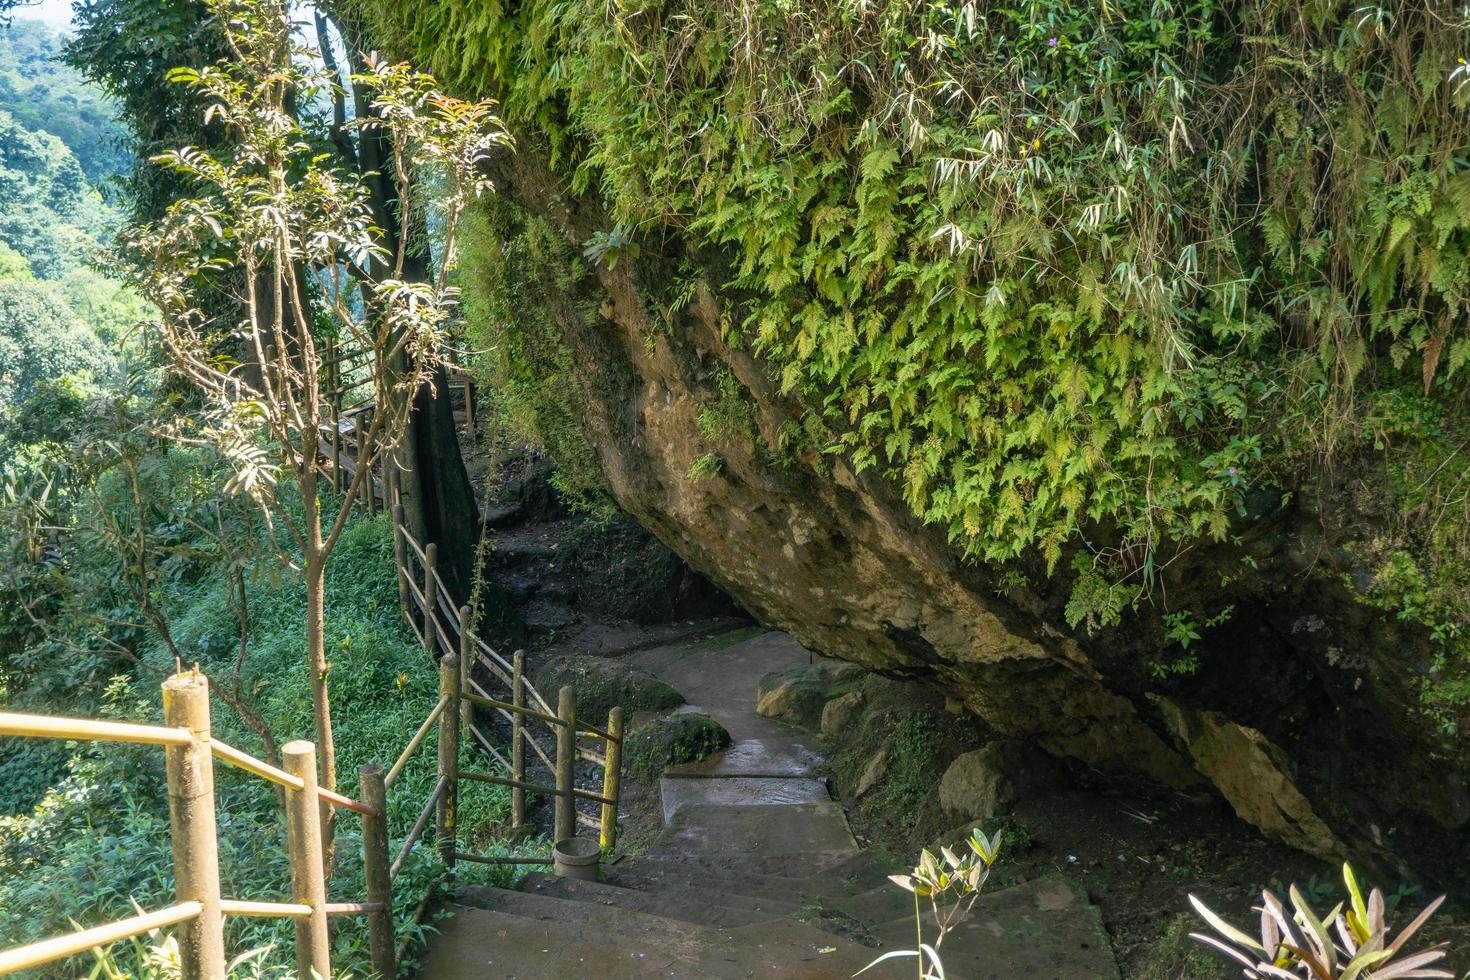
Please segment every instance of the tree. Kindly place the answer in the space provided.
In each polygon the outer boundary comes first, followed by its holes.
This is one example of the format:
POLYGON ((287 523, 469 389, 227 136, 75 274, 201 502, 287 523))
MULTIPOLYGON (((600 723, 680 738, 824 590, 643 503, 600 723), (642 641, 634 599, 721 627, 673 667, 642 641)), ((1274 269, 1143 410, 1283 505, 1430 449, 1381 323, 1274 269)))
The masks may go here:
POLYGON ((14 406, 27 398, 38 382, 72 372, 100 369, 106 361, 103 349, 96 337, 80 322, 55 289, 46 284, 18 279, 0 280, 0 410, 14 406))
POLYGON ((212 151, 190 146, 155 158, 196 192, 171 204, 158 221, 131 228, 125 241, 140 292, 161 311, 151 334, 176 373, 199 391, 207 416, 199 432, 182 436, 215 447, 234 469, 227 489, 251 496, 299 547, 307 593, 306 654, 312 674, 314 719, 325 787, 337 785, 323 622, 325 568, 350 514, 352 497, 370 491, 365 475, 402 441, 415 400, 436 376, 455 291, 447 285, 459 220, 468 203, 490 186, 478 168, 488 149, 506 140, 489 102, 468 103, 439 94, 431 78, 401 65, 371 64, 353 82, 371 97, 372 113, 360 116, 351 130, 363 139, 385 129, 393 147, 381 177, 391 183, 403 225, 427 219, 423 175, 433 173, 438 190, 436 222, 443 230, 444 252, 436 282, 413 282, 403 276, 410 257, 404 237, 386 244, 362 174, 338 167, 302 127, 297 109, 332 90, 332 80, 308 53, 294 44, 286 6, 278 0, 209 0, 231 56, 213 67, 175 69, 170 77, 198 93, 206 115, 230 135, 212 151), (361 350, 372 393, 372 409, 362 415, 359 463, 345 498, 322 498, 319 444, 328 418, 321 342, 330 335, 361 350), (201 301, 222 289, 231 293, 242 318, 221 317, 201 301), (258 371, 220 352, 241 345, 258 371), (299 498, 300 514, 287 504, 282 478, 299 498))

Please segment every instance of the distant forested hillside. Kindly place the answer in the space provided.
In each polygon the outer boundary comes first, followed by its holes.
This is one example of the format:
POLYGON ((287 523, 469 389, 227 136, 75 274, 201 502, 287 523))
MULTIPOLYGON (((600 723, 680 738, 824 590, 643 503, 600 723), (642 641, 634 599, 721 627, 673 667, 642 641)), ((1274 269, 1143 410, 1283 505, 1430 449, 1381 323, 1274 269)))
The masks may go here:
POLYGON ((86 82, 78 72, 60 61, 65 39, 38 22, 15 20, 9 29, 0 30, 0 109, 9 113, 19 125, 31 130, 43 130, 60 138, 73 152, 89 180, 99 182, 130 169, 132 159, 127 131, 116 119, 116 108, 97 88, 86 82))
POLYGON ((132 169, 127 130, 116 120, 116 109, 98 89, 60 61, 64 40, 44 25, 17 20, 8 28, 0 28, 0 430, 8 412, 19 408, 38 384, 77 372, 97 373, 107 367, 122 335, 141 315, 145 306, 123 285, 101 272, 96 260, 122 218, 99 189, 112 177, 132 169))

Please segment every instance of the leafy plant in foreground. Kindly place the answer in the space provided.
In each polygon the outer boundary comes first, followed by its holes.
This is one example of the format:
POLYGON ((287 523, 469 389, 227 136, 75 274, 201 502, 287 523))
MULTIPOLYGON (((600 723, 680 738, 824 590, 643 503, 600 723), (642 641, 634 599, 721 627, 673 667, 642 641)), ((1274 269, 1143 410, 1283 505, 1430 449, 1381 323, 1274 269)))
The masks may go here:
POLYGON ((1290 910, 1268 889, 1262 892, 1259 940, 1231 926, 1191 894, 1190 900, 1196 911, 1222 938, 1195 932, 1191 937, 1218 950, 1243 967, 1247 978, 1295 980, 1405 980, 1409 978, 1455 978, 1451 972, 1432 966, 1447 955, 1442 945, 1402 956, 1406 944, 1444 902, 1443 896, 1433 901, 1392 939, 1385 919, 1386 901, 1381 891, 1374 887, 1365 903, 1351 866, 1344 864, 1343 875, 1350 899, 1346 907, 1340 903, 1325 916, 1318 917, 1295 884, 1289 888, 1290 910))
POLYGON ((941 848, 942 861, 926 848, 921 854, 920 861, 911 874, 890 876, 890 880, 914 895, 917 949, 898 950, 883 954, 858 973, 862 973, 884 961, 912 957, 917 960, 919 980, 945 980, 945 971, 937 951, 946 934, 976 903, 998 855, 1001 841, 1001 833, 988 837, 976 827, 967 841, 969 852, 960 856, 946 846, 941 848), (921 902, 925 897, 929 900, 932 917, 938 934, 932 945, 925 943, 923 937, 923 916, 921 902))

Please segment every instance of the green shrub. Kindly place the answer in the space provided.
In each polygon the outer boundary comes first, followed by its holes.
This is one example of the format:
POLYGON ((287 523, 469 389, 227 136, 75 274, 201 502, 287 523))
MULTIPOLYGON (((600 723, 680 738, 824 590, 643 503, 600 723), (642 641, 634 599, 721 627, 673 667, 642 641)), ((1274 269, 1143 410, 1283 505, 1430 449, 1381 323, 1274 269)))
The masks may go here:
POLYGON ((733 744, 729 733, 710 716, 699 713, 679 713, 647 724, 631 732, 626 738, 625 753, 627 770, 632 776, 647 781, 656 780, 667 767, 697 762, 733 744))

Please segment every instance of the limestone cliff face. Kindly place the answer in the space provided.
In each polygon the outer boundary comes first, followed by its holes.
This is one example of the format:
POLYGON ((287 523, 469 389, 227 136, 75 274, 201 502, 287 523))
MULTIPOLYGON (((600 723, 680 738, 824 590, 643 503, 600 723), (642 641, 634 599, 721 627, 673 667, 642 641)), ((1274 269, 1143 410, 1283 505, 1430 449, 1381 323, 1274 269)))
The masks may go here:
MULTIPOLYGON (((725 342, 723 327, 740 315, 710 283, 720 281, 716 257, 694 256, 710 272, 670 328, 650 315, 650 296, 678 244, 667 243, 664 256, 646 252, 543 297, 571 352, 585 405, 583 428, 622 507, 767 625, 789 631, 812 649, 893 674, 930 679, 997 730, 1106 771, 1144 775, 1171 788, 1218 792, 1267 833, 1323 856, 1375 857, 1404 869, 1447 839, 1463 848, 1470 811, 1462 760, 1445 760, 1414 733, 1412 685, 1393 676, 1393 664, 1372 654, 1413 642, 1370 623, 1337 581, 1330 538, 1300 503, 1288 512, 1278 507, 1243 530, 1240 546, 1252 554, 1260 572, 1229 586, 1241 595, 1239 612, 1201 657, 1209 666, 1185 688, 1151 681, 1137 654, 1160 640, 1157 615, 1149 612, 1090 638, 1068 630, 1060 613, 1066 590, 1032 568, 1028 587, 959 559, 941 536, 918 522, 881 475, 854 472, 841 457, 813 450, 774 452, 803 412, 781 395, 760 359, 725 342), (718 380, 730 374, 753 405, 754 437, 713 438, 700 423, 700 409, 722 397, 718 380), (1326 647, 1355 650, 1356 662, 1331 664, 1326 647)), ((566 196, 535 151, 525 146, 500 163, 502 192, 558 230, 575 252, 605 223, 592 205, 566 196)), ((1203 551, 1177 562, 1170 598, 1182 601, 1223 588, 1203 551)))

